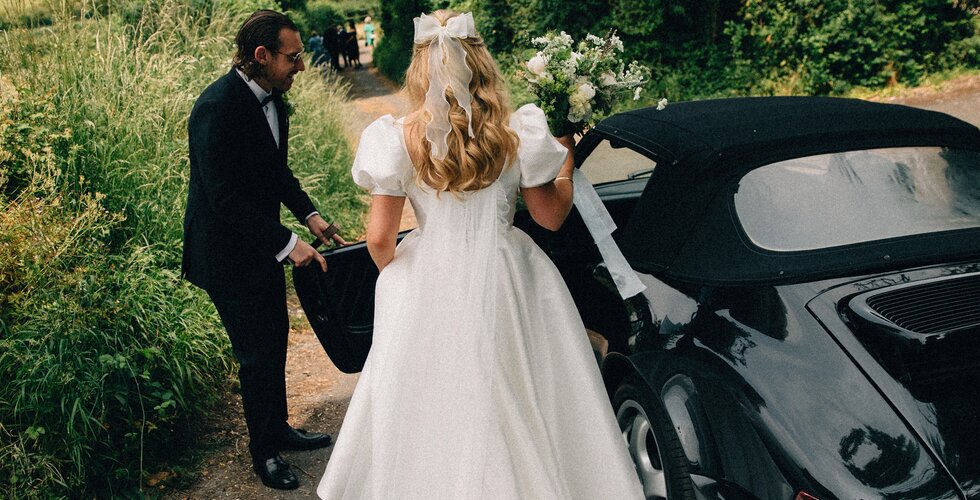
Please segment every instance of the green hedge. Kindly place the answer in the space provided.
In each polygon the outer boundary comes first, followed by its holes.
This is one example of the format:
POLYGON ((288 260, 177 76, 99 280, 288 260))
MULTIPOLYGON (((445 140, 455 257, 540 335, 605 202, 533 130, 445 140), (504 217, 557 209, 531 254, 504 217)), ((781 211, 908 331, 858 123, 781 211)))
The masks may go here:
MULTIPOLYGON (((232 3, 161 0, 143 4, 135 25, 116 15, 56 13, 50 27, 13 29, 0 38, 0 381, 0 498, 109 497, 140 495, 142 480, 195 448, 196 425, 233 378, 234 366, 226 336, 207 295, 179 278, 183 213, 188 177, 186 122, 194 101, 207 84, 229 70, 235 32, 251 9, 232 3)), ((349 179, 350 154, 343 117, 347 88, 310 71, 299 78, 289 96, 296 111, 292 118, 291 155, 294 170, 321 209, 343 224, 347 237, 361 234, 362 195, 349 179)), ((306 236, 297 222, 291 227, 306 236)))
POLYGON ((855 86, 878 88, 899 83, 916 86, 925 75, 963 65, 976 65, 977 59, 969 55, 969 45, 977 41, 976 16, 961 5, 943 0, 786 0, 777 2, 745 2, 737 19, 729 23, 726 32, 731 38, 735 65, 750 67, 763 83, 755 90, 815 94, 840 94, 855 86))
POLYGON ((427 0, 382 0, 380 6, 381 11, 380 20, 380 26, 384 31, 384 37, 380 39, 373 53, 374 64, 378 67, 381 72, 399 84, 404 81, 405 72, 409 65, 411 59, 414 35, 414 26, 413 19, 423 12, 428 13, 436 8, 427 0))
MULTIPOLYGON (((603 35, 615 29, 626 45, 625 58, 638 60, 654 70, 654 82, 647 94, 652 99, 665 96, 672 100, 731 95, 760 94, 844 94, 854 87, 880 88, 892 85, 916 85, 927 75, 980 66, 980 9, 972 2, 941 0, 583 0, 572 2, 554 0, 433 1, 432 8, 449 7, 475 13, 479 30, 499 59, 526 58, 531 39, 550 30, 562 30, 579 39, 589 32, 603 35)), ((409 30, 381 51, 379 67, 389 76, 400 81, 411 49, 411 18, 427 9, 411 0, 384 0, 382 26, 386 31, 409 30)))

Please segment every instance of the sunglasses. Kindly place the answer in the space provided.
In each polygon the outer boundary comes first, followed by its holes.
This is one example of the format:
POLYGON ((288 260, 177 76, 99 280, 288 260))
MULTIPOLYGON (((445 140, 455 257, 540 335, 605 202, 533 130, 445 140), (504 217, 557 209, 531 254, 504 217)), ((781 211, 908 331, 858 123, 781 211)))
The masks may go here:
POLYGON ((294 54, 289 54, 275 50, 272 50, 271 52, 284 55, 288 59, 289 59, 292 64, 296 64, 300 59, 304 53, 302 50, 294 54))

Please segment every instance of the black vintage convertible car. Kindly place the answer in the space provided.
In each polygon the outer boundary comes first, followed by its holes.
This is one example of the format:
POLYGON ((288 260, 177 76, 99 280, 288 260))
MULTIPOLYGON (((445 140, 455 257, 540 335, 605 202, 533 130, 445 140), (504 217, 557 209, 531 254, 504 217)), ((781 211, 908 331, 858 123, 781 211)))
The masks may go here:
MULTIPOLYGON (((592 181, 619 228, 613 235, 647 290, 625 301, 619 297, 581 219, 574 213, 557 233, 537 227, 526 212, 518 212, 514 224, 529 233, 550 256, 563 275, 588 328, 604 339, 595 343, 612 405, 649 498, 871 499, 980 498, 980 130, 948 115, 900 106, 833 98, 776 97, 713 100, 672 104, 664 110, 644 109, 611 116, 586 134, 579 143, 575 162, 592 181)), ((332 269, 325 275, 312 267, 294 269, 295 286, 307 315, 334 363, 345 372, 359 371, 370 345, 375 270, 362 243, 324 253, 332 269)))

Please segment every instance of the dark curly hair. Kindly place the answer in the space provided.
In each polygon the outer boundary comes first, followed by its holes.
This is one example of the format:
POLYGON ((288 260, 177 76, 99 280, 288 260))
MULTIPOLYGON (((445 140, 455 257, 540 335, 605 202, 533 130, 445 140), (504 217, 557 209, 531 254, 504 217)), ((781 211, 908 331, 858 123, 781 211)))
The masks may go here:
POLYGON ((295 31, 299 31, 298 27, 284 14, 270 10, 259 10, 252 14, 243 24, 239 30, 236 39, 237 50, 232 64, 250 78, 254 78, 261 75, 262 67, 254 58, 255 50, 262 45, 271 51, 278 51, 280 44, 279 33, 283 27, 295 31))

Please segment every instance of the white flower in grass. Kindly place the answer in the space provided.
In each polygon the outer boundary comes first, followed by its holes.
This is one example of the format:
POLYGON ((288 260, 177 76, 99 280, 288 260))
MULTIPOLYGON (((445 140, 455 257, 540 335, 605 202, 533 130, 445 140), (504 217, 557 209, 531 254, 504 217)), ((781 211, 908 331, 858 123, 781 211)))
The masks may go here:
POLYGON ((667 106, 668 102, 669 101, 665 98, 661 98, 658 102, 657 106, 657 110, 662 110, 667 106))
POLYGON ((634 89, 634 93, 633 100, 638 100, 643 89, 641 88, 643 87, 637 87, 634 89))
POLYGON ((534 75, 541 75, 545 72, 547 64, 547 58, 542 54, 539 51, 535 56, 530 59, 526 64, 527 69, 534 75))

